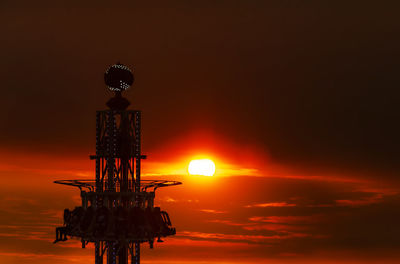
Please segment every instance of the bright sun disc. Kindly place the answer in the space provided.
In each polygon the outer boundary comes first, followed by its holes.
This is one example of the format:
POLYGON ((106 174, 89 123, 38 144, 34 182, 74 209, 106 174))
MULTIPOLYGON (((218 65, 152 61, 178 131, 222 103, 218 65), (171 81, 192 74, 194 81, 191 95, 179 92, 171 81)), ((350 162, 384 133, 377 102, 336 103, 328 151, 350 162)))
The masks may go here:
POLYGON ((192 160, 189 164, 188 170, 190 175, 198 175, 209 176, 213 176, 215 172, 215 165, 213 161, 208 159, 201 159, 197 160, 192 160))

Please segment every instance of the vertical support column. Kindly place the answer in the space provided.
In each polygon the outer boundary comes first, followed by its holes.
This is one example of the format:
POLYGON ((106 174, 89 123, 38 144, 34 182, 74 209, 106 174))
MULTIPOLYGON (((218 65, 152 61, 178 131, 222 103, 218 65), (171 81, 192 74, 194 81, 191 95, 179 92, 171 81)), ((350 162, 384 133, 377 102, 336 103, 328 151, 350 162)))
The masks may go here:
POLYGON ((118 251, 118 264, 128 264, 128 248, 127 246, 123 246, 120 249, 119 253, 118 251))
POLYGON ((131 258, 130 263, 130 264, 134 264, 135 257, 134 252, 134 243, 129 243, 129 250, 131 258))
POLYGON ((95 243, 95 264, 103 264, 103 258, 101 250, 102 251, 100 244, 99 240, 98 242, 97 240, 95 243))
POLYGON ((114 173, 116 150, 116 125, 115 120, 114 111, 111 110, 107 112, 108 117, 107 118, 107 122, 106 126, 107 132, 107 166, 108 186, 108 190, 110 191, 114 191, 115 189, 115 173, 114 173))
POLYGON ((135 192, 138 193, 140 192, 140 176, 141 168, 140 170, 141 162, 141 112, 136 110, 135 115, 135 150, 136 170, 136 177, 135 192))
MULTIPOLYGON (((130 125, 129 122, 129 112, 125 111, 121 111, 117 113, 120 115, 120 121, 118 131, 118 143, 118 158, 120 162, 119 167, 120 174, 119 185, 120 183, 119 190, 120 192, 125 193, 129 190, 128 180, 129 162, 132 152, 131 154, 132 139, 129 134, 130 125)), ((118 254, 118 264, 128 264, 128 248, 124 241, 119 241, 118 246, 119 249, 118 254)), ((119 205, 129 209, 129 200, 125 197, 121 196, 119 205)))
MULTIPOLYGON (((100 145, 102 128, 102 123, 101 112, 97 111, 96 114, 96 151, 95 176, 96 178, 95 193, 102 192, 101 172, 100 163, 101 156, 100 158, 100 145)), ((103 258, 102 253, 101 242, 96 240, 95 245, 95 264, 103 264, 103 258)), ((101 203, 100 199, 101 198, 96 195, 95 200, 96 198, 96 205, 97 209, 99 207, 101 203)))
POLYGON ((116 247, 115 242, 107 242, 107 264, 116 264, 116 247))
POLYGON ((101 178, 100 159, 101 159, 100 155, 101 133, 102 127, 101 113, 102 112, 98 111, 96 113, 96 162, 95 166, 96 186, 96 190, 94 191, 98 192, 101 190, 102 190, 101 182, 101 178))
POLYGON ((135 242, 134 244, 135 248, 134 250, 135 252, 134 264, 140 264, 140 242, 135 242))
MULTIPOLYGON (((140 192, 140 183, 141 161, 141 112, 136 110, 135 115, 135 148, 136 170, 136 178, 135 191, 138 195, 140 192)), ((135 259, 135 264, 140 264, 140 242, 136 242, 134 243, 135 259)), ((138 201, 139 197, 137 194, 136 198, 138 201)))
MULTIPOLYGON (((119 145, 119 149, 120 167, 121 171, 120 176, 121 176, 120 181, 120 192, 127 192, 129 188, 129 182, 128 184, 129 177, 129 173, 130 159, 132 154, 131 151, 131 147, 134 142, 130 136, 130 131, 129 112, 125 111, 121 111, 120 114, 121 118, 119 128, 119 139, 120 137, 119 145)), ((126 203, 123 204, 126 205, 126 203)))
MULTIPOLYGON (((106 126, 107 132, 107 169, 108 187, 106 191, 115 192, 115 172, 114 168, 115 164, 116 148, 116 125, 115 120, 114 111, 110 110, 107 113, 107 122, 106 126)), ((116 264, 116 243, 111 241, 107 243, 107 264, 116 264)), ((112 210, 115 206, 115 200, 110 198, 109 203, 109 208, 112 210)))

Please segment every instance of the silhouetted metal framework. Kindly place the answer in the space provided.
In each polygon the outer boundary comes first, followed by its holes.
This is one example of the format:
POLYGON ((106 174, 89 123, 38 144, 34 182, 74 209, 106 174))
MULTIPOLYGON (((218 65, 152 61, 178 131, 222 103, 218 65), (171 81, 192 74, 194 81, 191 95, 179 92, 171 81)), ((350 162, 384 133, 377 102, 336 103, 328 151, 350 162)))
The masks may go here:
MULTIPOLYGON (((107 103, 111 109, 96 112, 96 154, 90 157, 95 160, 95 180, 65 180, 55 181, 55 183, 78 187, 81 192, 82 204, 70 212, 69 208, 64 210, 64 226, 56 228, 56 238, 55 242, 67 240, 67 236, 80 238, 83 249, 90 241, 95 243, 95 264, 103 264, 106 257, 107 264, 117 264, 140 263, 140 244, 147 241, 152 249, 155 238, 158 242, 162 242, 161 238, 175 234, 176 230, 172 227, 168 213, 154 206, 155 192, 157 188, 181 184, 180 182, 159 180, 141 180, 140 174, 141 170, 141 160, 146 158, 141 152, 141 112, 133 110, 123 110, 130 104, 127 100, 121 97, 121 92, 116 90, 116 96, 107 103)), ((117 63, 116 70, 120 71, 125 69, 117 63)), ((125 83, 121 82, 122 87, 126 87, 125 83)))

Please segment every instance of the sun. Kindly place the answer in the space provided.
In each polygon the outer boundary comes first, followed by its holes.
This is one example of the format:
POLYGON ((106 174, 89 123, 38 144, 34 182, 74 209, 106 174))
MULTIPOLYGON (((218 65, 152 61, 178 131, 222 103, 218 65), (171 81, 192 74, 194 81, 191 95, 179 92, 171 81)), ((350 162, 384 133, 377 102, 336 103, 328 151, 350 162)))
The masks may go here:
POLYGON ((198 160, 193 160, 189 163, 188 170, 190 175, 196 175, 209 176, 213 176, 215 172, 216 167, 213 161, 209 159, 196 159, 198 160))

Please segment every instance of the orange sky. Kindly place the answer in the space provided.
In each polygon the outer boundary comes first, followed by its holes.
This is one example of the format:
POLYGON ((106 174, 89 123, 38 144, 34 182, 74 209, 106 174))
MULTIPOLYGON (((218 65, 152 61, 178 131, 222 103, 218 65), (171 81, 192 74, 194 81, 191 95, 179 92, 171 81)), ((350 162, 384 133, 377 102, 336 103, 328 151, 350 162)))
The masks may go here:
POLYGON ((142 151, 149 156, 143 163, 143 178, 159 178, 182 181, 183 185, 157 190, 156 203, 169 212, 178 234, 151 250, 144 246, 143 263, 190 263, 195 264, 230 263, 398 263, 400 259, 400 177, 399 74, 400 21, 398 17, 399 1, 347 1, 221 0, 183 1, 179 0, 127 1, 4 1, 0 2, 0 78, 1 82, 0 115, 0 263, 20 264, 24 263, 59 264, 93 262, 93 248, 81 249, 79 240, 53 245, 55 227, 61 225, 63 208, 72 208, 80 203, 78 190, 53 184, 53 180, 94 178, 94 162, 88 159, 95 149, 95 111, 104 108, 111 94, 105 87, 102 74, 108 66, 119 61, 135 71, 135 83, 124 95, 131 103, 130 109, 142 110, 142 151), (199 157, 213 159, 217 165, 215 177, 188 176, 187 167, 190 160, 199 157))
MULTIPOLYGON (((215 160, 217 168, 224 165, 228 172, 236 171, 231 175, 224 172, 211 177, 187 175, 187 165, 197 150, 185 141, 175 144, 182 154, 176 152, 176 158, 167 155, 171 149, 167 144, 158 153, 149 153, 149 162, 143 161, 143 168, 149 175, 143 177, 157 179, 160 175, 151 175, 151 171, 167 174, 161 178, 182 181, 184 185, 158 189, 155 203, 168 212, 177 231, 177 236, 165 239, 165 243, 157 243, 152 251, 145 243, 142 257, 144 263, 333 263, 337 261, 344 263, 381 263, 383 255, 386 263, 394 263, 399 254, 391 245, 393 237, 391 229, 397 226, 395 205, 399 202, 398 188, 393 185, 348 177, 319 177, 303 175, 299 177, 281 172, 269 175, 261 157, 253 162, 244 163, 242 168, 235 161, 240 160, 240 156, 223 156, 222 145, 205 144, 215 149, 208 153, 201 151, 197 152, 215 160), (157 158, 166 155, 166 159, 158 161, 150 158, 152 154, 157 158)), ((81 249, 79 241, 73 240, 53 245, 55 227, 61 224, 63 208, 72 208, 80 203, 79 192, 76 188, 52 184, 54 179, 93 178, 93 162, 85 158, 80 159, 66 157, 60 158, 42 155, 30 156, 25 153, 11 153, 3 151, 0 172, 3 182, 1 186, 0 263, 80 263, 93 260, 93 248, 81 249)), ((224 147, 234 152, 236 145, 225 142, 224 147)), ((259 154, 248 149, 246 155, 255 156, 259 154)))

